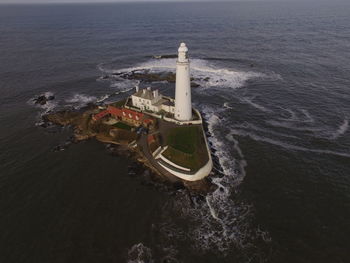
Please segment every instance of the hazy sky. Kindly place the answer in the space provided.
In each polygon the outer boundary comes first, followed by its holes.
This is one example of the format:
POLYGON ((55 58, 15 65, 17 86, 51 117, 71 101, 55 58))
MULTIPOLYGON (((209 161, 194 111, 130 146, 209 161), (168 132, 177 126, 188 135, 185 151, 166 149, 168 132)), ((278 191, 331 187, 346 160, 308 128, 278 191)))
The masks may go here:
MULTIPOLYGON (((89 3, 108 2, 153 2, 157 1, 162 2, 181 1, 183 2, 190 1, 211 1, 215 2, 215 0, 0 0, 0 3, 69 3, 73 2, 80 3, 89 3)), ((253 1, 251 0, 219 0, 222 1, 253 1)))
POLYGON ((248 1, 301 1, 299 2, 307 1, 316 1, 320 2, 333 1, 338 1, 336 0, 0 0, 0 4, 7 3, 5 4, 14 3, 12 4, 21 3, 88 3, 109 2, 167 2, 178 1, 185 2, 194 1, 198 2, 203 1, 209 2, 224 1, 243 1, 241 2, 248 1))
MULTIPOLYGON (((151 1, 149 0, 0 0, 0 3, 54 3, 79 2, 83 3, 92 2, 133 2, 139 2, 144 1, 142 2, 151 1)), ((155 0, 158 1, 171 1, 169 0, 155 0)))
MULTIPOLYGON (((187 1, 185 0, 0 0, 0 3, 69 3, 73 2, 82 3, 89 3, 108 2, 153 2, 157 1, 161 2, 180 1, 187 1)), ((192 1, 211 1, 209 0, 189 0, 192 1)), ((238 1, 236 0, 223 0, 226 1, 238 1)), ((216 0, 211 0, 214 1, 216 0)))

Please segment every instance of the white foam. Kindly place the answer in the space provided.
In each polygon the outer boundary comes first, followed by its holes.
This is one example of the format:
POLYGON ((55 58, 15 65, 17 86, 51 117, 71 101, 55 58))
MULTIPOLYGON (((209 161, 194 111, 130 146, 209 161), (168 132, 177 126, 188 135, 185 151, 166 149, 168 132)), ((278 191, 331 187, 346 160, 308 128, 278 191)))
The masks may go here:
POLYGON ((253 102, 253 99, 255 98, 246 98, 242 97, 244 98, 240 98, 241 101, 248 104, 257 109, 263 112, 267 113, 271 113, 273 111, 269 109, 268 109, 265 107, 256 103, 257 102, 253 102))
POLYGON ((111 95, 108 94, 104 95, 97 99, 97 100, 95 101, 99 103, 104 101, 110 97, 110 96, 111 95))
POLYGON ((203 113, 208 124, 208 130, 211 135, 208 139, 211 144, 212 144, 214 149, 216 150, 216 154, 225 174, 228 175, 233 173, 234 161, 232 158, 229 158, 229 154, 225 151, 224 143, 216 138, 215 134, 215 130, 216 126, 220 123, 220 118, 214 113, 218 113, 220 112, 209 107, 206 107, 202 109, 202 113, 203 113))
POLYGON ((292 109, 280 107, 282 110, 286 111, 291 115, 287 118, 278 118, 281 120, 291 122, 311 123, 315 122, 314 121, 314 119, 306 109, 298 109, 302 114, 304 116, 298 116, 298 114, 294 111, 292 109))
POLYGON ((141 243, 140 243, 133 245, 128 251, 128 263, 151 263, 155 261, 152 258, 152 256, 151 249, 147 247, 141 243))
POLYGON ((229 102, 224 102, 223 107, 227 109, 235 109, 229 105, 229 102))
POLYGON ((288 121, 286 121, 269 120, 265 122, 276 127, 280 127, 294 130, 299 131, 306 131, 317 132, 321 132, 325 130, 325 128, 324 127, 306 126, 305 125, 301 126, 297 123, 293 123, 288 121))
MULTIPOLYGON (((237 88, 242 86, 248 79, 266 76, 263 74, 251 71, 246 72, 223 68, 219 68, 219 67, 204 60, 200 59, 191 59, 191 72, 192 76, 197 80, 194 81, 202 87, 207 88, 219 87, 230 88, 237 88), (207 81, 203 80, 209 78, 207 81)), ((108 74, 112 74, 136 71, 162 72, 166 71, 171 72, 175 72, 176 66, 176 59, 168 58, 170 59, 161 59, 163 60, 153 59, 139 64, 133 67, 126 68, 114 70, 112 69, 105 69, 102 64, 97 67, 103 72, 108 74)))
POLYGON ((211 135, 208 139, 211 143, 216 155, 225 175, 221 177, 212 177, 212 181, 217 187, 214 192, 207 194, 205 200, 207 206, 191 207, 183 207, 184 202, 181 201, 183 211, 186 211, 186 215, 189 215, 198 219, 196 227, 192 229, 191 235, 195 240, 193 243, 196 248, 203 250, 217 250, 223 253, 227 253, 233 245, 244 248, 249 243, 255 231, 252 227, 248 226, 247 217, 252 216, 250 210, 251 206, 243 203, 237 203, 232 199, 232 195, 235 191, 236 187, 243 179, 245 175, 244 168, 247 164, 236 140, 233 146, 226 142, 221 141, 220 135, 215 132, 219 130, 218 126, 222 125, 219 116, 220 112, 209 107, 205 107, 202 111, 208 124, 208 130, 211 135), (238 155, 241 160, 235 160, 232 155, 229 149, 233 149, 238 155))
POLYGON ((344 119, 343 123, 339 126, 337 130, 333 133, 331 137, 332 139, 336 139, 346 133, 349 127, 349 121, 346 119, 344 119))
POLYGON ((95 102, 98 100, 95 96, 91 96, 83 94, 80 94, 76 93, 71 98, 64 100, 68 103, 76 108, 80 108, 87 105, 89 103, 95 102))
POLYGON ((248 122, 245 122, 241 124, 235 124, 231 126, 234 128, 246 129, 251 130, 258 131, 269 134, 277 136, 285 137, 290 138, 299 139, 298 137, 291 135, 278 132, 273 131, 269 129, 259 127, 253 124, 248 122))
POLYGON ((236 129, 231 129, 231 134, 227 137, 233 139, 232 135, 236 135, 249 137, 254 140, 256 141, 260 141, 275 145, 289 150, 299 151, 310 152, 321 154, 327 154, 345 157, 350 159, 350 154, 347 153, 328 150, 318 149, 311 149, 299 146, 294 145, 287 143, 275 140, 270 138, 259 136, 255 134, 242 130, 236 129))
POLYGON ((300 109, 300 110, 304 115, 306 118, 305 120, 304 118, 304 122, 314 122, 314 120, 312 116, 310 115, 308 111, 304 109, 300 109))
POLYGON ((40 104, 36 104, 35 101, 39 96, 43 96, 43 95, 47 98, 51 96, 54 96, 54 93, 50 91, 48 91, 38 95, 37 95, 33 97, 27 101, 28 104, 36 107, 41 109, 42 111, 38 114, 37 118, 37 122, 34 124, 37 126, 39 126, 43 124, 42 116, 52 111, 58 106, 57 101, 58 100, 50 100, 46 101, 46 103, 42 105, 40 104))

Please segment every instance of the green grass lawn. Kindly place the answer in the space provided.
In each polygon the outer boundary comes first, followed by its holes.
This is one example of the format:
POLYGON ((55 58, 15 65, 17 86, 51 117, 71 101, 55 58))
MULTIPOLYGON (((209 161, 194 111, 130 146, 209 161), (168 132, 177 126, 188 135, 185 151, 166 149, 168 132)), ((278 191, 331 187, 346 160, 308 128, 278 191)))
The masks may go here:
POLYGON ((168 149, 162 154, 167 158, 173 162, 181 166, 188 168, 192 170, 196 170, 203 166, 208 160, 207 151, 205 141, 203 137, 202 128, 199 126, 188 126, 184 127, 177 127, 172 129, 168 131, 166 138, 168 149))
POLYGON ((175 149, 185 153, 192 154, 195 152, 196 148, 200 143, 200 140, 202 136, 202 133, 200 127, 196 126, 193 126, 189 127, 182 127, 174 128, 170 130, 167 136, 167 144, 175 149))
POLYGON ((122 129, 131 131, 130 130, 132 129, 132 127, 124 123, 120 122, 117 123, 112 126, 122 129))

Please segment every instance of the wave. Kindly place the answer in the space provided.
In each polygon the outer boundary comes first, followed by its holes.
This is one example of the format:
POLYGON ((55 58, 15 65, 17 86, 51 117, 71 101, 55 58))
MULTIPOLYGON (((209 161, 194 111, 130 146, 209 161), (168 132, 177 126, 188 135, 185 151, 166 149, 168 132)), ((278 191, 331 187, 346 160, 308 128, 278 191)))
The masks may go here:
POLYGON ((223 107, 227 109, 235 109, 229 105, 229 102, 224 102, 223 107))
POLYGON ((299 109, 298 111, 299 111, 304 115, 302 116, 298 116, 297 112, 294 111, 288 108, 278 107, 285 111, 290 115, 288 118, 280 118, 280 120, 292 122, 298 122, 309 123, 313 123, 314 121, 314 119, 307 110, 303 109, 299 109))
POLYGON ((304 118, 304 122, 314 122, 314 120, 312 116, 311 116, 307 110, 303 109, 299 110, 303 113, 306 118, 305 120, 304 118))
POLYGON ((214 112, 218 113, 218 111, 211 108, 207 106, 202 109, 202 113, 203 113, 208 125, 208 130, 211 136, 208 139, 209 143, 211 144, 215 151, 215 155, 217 156, 225 175, 229 175, 233 173, 234 161, 232 158, 229 158, 229 154, 225 151, 224 143, 218 139, 218 136, 215 136, 215 130, 220 123, 220 119, 216 113, 214 112))
POLYGON ((110 97, 112 95, 107 94, 100 97, 100 98, 95 101, 98 103, 103 102, 104 101, 110 97))
POLYGON ((85 106, 89 103, 92 103, 97 101, 98 100, 95 96, 91 96, 83 94, 80 94, 76 93, 71 98, 64 100, 70 105, 68 106, 72 106, 75 108, 80 108, 85 106))
POLYGON ((152 257, 151 249, 147 247, 141 243, 140 243, 133 245, 128 251, 128 257, 127 262, 130 263, 153 263, 154 261, 152 257))
MULTIPOLYGON (((264 74, 251 71, 244 72, 242 71, 237 71, 225 68, 218 68, 216 65, 212 64, 205 60, 199 59, 191 59, 191 73, 197 83, 203 88, 223 87, 230 88, 237 88, 242 87, 247 80, 251 79, 265 76, 264 74)), ((153 59, 137 65, 133 67, 126 68, 114 70, 105 68, 103 64, 98 65, 98 69, 102 72, 109 74, 118 74, 126 72, 138 71, 161 72, 167 71, 170 72, 175 72, 176 68, 176 59, 167 58, 165 59, 153 59)))
POLYGON ((41 109, 41 111, 38 115, 36 119, 37 119, 35 125, 36 126, 40 126, 44 123, 42 119, 42 116, 47 114, 53 111, 58 105, 58 104, 56 99, 46 101, 46 103, 42 105, 40 104, 36 104, 35 101, 39 96, 44 96, 47 98, 54 96, 54 93, 50 91, 47 91, 39 95, 36 95, 28 100, 27 103, 32 106, 34 106, 41 109))
POLYGON ((284 148, 288 150, 299 151, 316 153, 321 154, 326 154, 339 156, 347 158, 350 158, 350 154, 347 153, 328 150, 316 149, 311 149, 300 146, 298 146, 283 142, 272 139, 265 137, 259 136, 255 134, 247 132, 243 130, 232 129, 230 134, 227 136, 232 140, 235 138, 231 135, 235 135, 248 137, 256 141, 264 142, 278 146, 284 148))
POLYGON ((346 133, 349 127, 349 122, 346 118, 343 122, 338 128, 331 136, 332 139, 336 139, 346 133))
POLYGON ((254 102, 253 101, 254 98, 246 98, 242 97, 244 98, 240 98, 241 101, 246 103, 263 112, 267 113, 271 113, 273 111, 269 109, 268 109, 265 107, 254 102))
MULTIPOLYGON (((192 208, 187 208, 187 214, 191 215, 199 219, 197 225, 193 230, 191 234, 195 240, 194 244, 201 250, 211 250, 214 248, 223 253, 227 253, 232 245, 242 248, 246 248, 256 234, 255 229, 249 225, 248 217, 252 217, 251 206, 234 200, 232 196, 236 191, 236 187, 241 183, 245 175, 245 166, 247 165, 243 153, 239 147, 238 141, 234 141, 233 146, 222 141, 219 134, 217 134, 218 128, 222 124, 217 111, 209 107, 205 107, 202 111, 208 124, 208 130, 211 136, 208 139, 218 158, 223 170, 224 176, 216 176, 212 177, 212 183, 217 186, 215 191, 206 195, 205 200, 206 207, 200 206, 192 208), (234 149, 239 159, 233 158, 232 154, 228 149, 234 149)), ((265 236, 269 234, 264 232, 265 236)))
POLYGON ((245 129, 258 131, 269 134, 276 136, 291 138, 296 139, 300 139, 296 136, 295 136, 287 134, 276 132, 269 129, 262 128, 248 122, 245 122, 241 124, 235 124, 231 126, 234 128, 236 128, 245 129))
POLYGON ((163 55, 153 55, 153 58, 158 59, 162 59, 173 58, 177 58, 178 56, 178 54, 165 54, 163 55))
POLYGON ((305 111, 304 115, 307 119, 300 119, 295 115, 288 119, 283 121, 271 120, 265 122, 271 125, 277 127, 285 128, 291 130, 303 132, 311 132, 313 136, 320 138, 332 140, 336 139, 346 133, 349 128, 349 123, 348 119, 344 119, 342 124, 334 131, 334 127, 324 125, 320 126, 314 125, 314 119, 305 111))
POLYGON ((288 121, 287 121, 268 120, 267 119, 266 123, 271 125, 277 127, 285 128, 298 131, 302 131, 317 132, 321 132, 325 130, 325 128, 319 127, 301 126, 297 123, 292 123, 288 121))

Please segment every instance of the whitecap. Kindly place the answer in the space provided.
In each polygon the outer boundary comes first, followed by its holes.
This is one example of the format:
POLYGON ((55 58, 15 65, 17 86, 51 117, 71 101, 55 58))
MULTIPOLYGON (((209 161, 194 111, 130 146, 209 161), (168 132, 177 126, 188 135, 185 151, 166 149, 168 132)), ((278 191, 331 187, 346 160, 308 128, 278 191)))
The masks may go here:
POLYGON ((224 102, 223 107, 227 109, 234 109, 234 108, 230 106, 229 102, 224 102))
MULTIPOLYGON (((222 141, 226 138, 220 138, 216 131, 221 130, 216 127, 222 125, 221 120, 218 116, 219 112, 207 106, 202 111, 208 124, 208 131, 210 134, 209 140, 222 167, 224 175, 219 177, 216 176, 212 177, 212 183, 216 185, 215 191, 207 194, 205 198, 205 202, 206 206, 201 205, 193 207, 182 207, 182 211, 185 211, 185 215, 197 218, 196 226, 191 230, 191 237, 195 239, 194 246, 201 250, 216 250, 226 254, 232 246, 244 248, 250 245, 252 237, 258 232, 251 226, 250 226, 247 219, 252 216, 251 205, 235 201, 232 197, 236 190, 236 188, 242 181, 245 175, 245 168, 247 164, 244 159, 244 155, 239 146, 238 141, 234 141, 233 147, 230 143, 222 141), (237 159, 233 158, 230 148, 234 150, 239 158, 237 159)), ((268 236, 268 232, 264 232, 264 235, 268 236)))
POLYGON ((339 156, 343 157, 350 158, 350 154, 344 152, 340 152, 328 150, 318 149, 312 149, 283 142, 279 141, 269 138, 257 135, 253 133, 247 132, 243 130, 235 129, 231 129, 231 134, 227 137, 233 139, 233 135, 243 136, 248 137, 256 141, 259 141, 264 142, 284 148, 288 150, 299 151, 309 152, 321 154, 326 154, 339 156))
POLYGON ((270 135, 285 137, 290 138, 299 139, 299 137, 292 135, 287 134, 273 131, 273 130, 260 127, 257 126, 253 124, 248 122, 243 122, 245 123, 237 124, 233 124, 232 126, 233 128, 237 128, 251 130, 258 131, 263 133, 272 134, 270 135))
POLYGON ((42 119, 42 116, 48 114, 48 113, 53 111, 58 105, 57 100, 50 100, 46 101, 46 103, 42 105, 40 104, 36 104, 35 101, 39 96, 44 96, 47 98, 55 95, 54 94, 54 93, 50 91, 47 91, 39 95, 36 95, 28 100, 27 103, 40 109, 41 109, 41 112, 38 114, 36 123, 35 124, 36 126, 40 126, 44 123, 42 119))
POLYGON ((152 257, 151 249, 141 243, 140 243, 133 245, 128 251, 128 257, 127 262, 130 263, 153 263, 154 261, 152 257))
POLYGON ((64 100, 70 105, 68 106, 72 106, 75 108, 80 108, 85 106, 89 103, 96 102, 97 100, 98 99, 94 96, 91 96, 83 94, 79 94, 77 93, 70 97, 71 98, 64 100))
POLYGON ((304 131, 317 132, 321 132, 325 130, 325 128, 324 127, 304 126, 306 125, 301 126, 297 123, 292 123, 288 121, 287 121, 268 120, 267 119, 266 123, 276 127, 278 127, 290 129, 298 131, 304 131))
POLYGON ((271 113, 273 111, 263 106, 258 104, 255 102, 253 102, 254 98, 248 98, 242 97, 244 98, 240 98, 241 101, 248 104, 253 107, 263 112, 267 113, 271 113))
MULTIPOLYGON (((191 59, 191 75, 195 78, 195 82, 199 84, 202 87, 207 88, 214 87, 235 88, 242 87, 248 79, 256 78, 265 76, 264 74, 251 71, 243 72, 245 71, 238 71, 226 68, 221 68, 202 59, 191 59)), ((126 68, 113 70, 114 69, 105 69, 102 64, 97 67, 103 72, 107 74, 117 74, 130 72, 141 71, 142 72, 146 70, 150 72, 175 72, 176 68, 176 59, 172 59, 163 59, 162 60, 154 59, 141 63, 140 63, 133 67, 126 68)), ((117 76, 114 77, 118 78, 117 76)))
POLYGON ((344 119, 343 123, 339 126, 337 130, 333 133, 331 137, 332 139, 336 139, 346 133, 349 127, 349 123, 347 119, 344 119))

